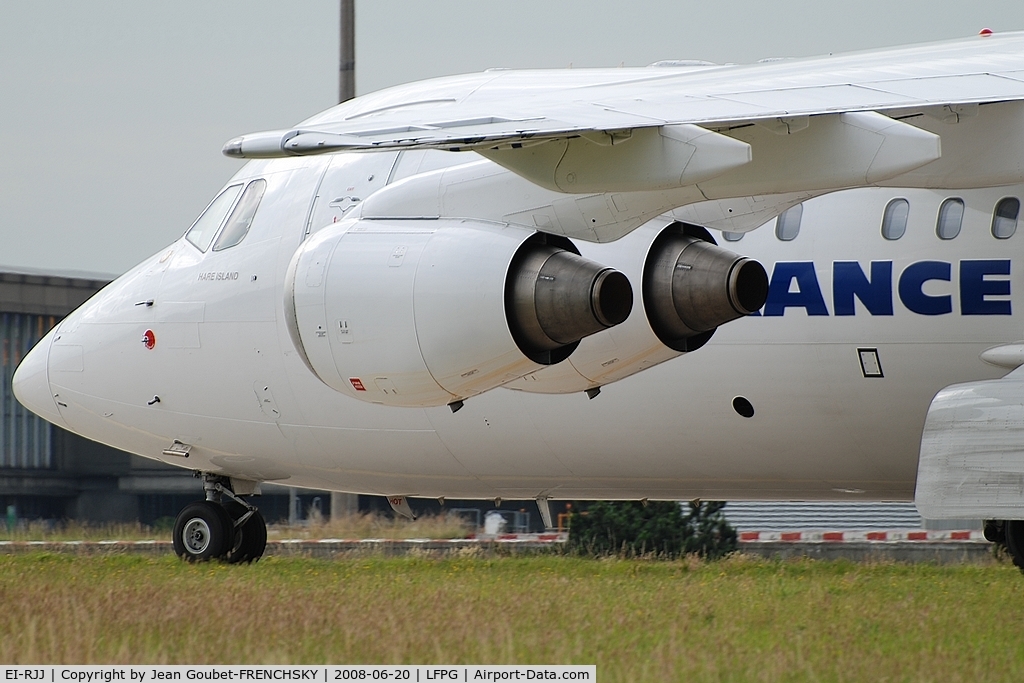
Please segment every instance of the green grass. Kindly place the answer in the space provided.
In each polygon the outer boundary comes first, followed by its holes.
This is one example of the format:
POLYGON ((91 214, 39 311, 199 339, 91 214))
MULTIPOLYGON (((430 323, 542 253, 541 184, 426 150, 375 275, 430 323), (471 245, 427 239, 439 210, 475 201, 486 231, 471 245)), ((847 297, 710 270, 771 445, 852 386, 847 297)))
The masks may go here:
POLYGON ((595 663, 600 681, 1024 681, 1024 576, 1006 564, 945 566, 804 561, 777 562, 735 557, 718 563, 586 559, 558 556, 322 560, 268 558, 254 566, 186 565, 173 558, 128 555, 84 556, 39 553, 0 556, 0 662, 22 663, 595 663))

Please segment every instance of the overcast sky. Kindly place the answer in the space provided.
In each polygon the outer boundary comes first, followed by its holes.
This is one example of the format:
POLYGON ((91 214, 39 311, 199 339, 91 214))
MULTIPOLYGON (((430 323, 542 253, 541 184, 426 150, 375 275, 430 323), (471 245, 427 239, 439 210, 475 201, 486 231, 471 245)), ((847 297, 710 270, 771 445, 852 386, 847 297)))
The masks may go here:
MULTIPOLYGON (((338 0, 303 0, 299 2, 179 0, 162 3, 133 0, 0 0, 0 265, 118 274, 178 237, 240 164, 219 154, 223 142, 243 132, 286 127, 334 104, 337 96, 338 0)), ((801 56, 968 36, 987 26, 999 31, 1024 29, 1024 1, 1012 0, 985 2, 863 0, 839 3, 788 0, 715 2, 576 0, 356 0, 357 88, 360 94, 411 80, 496 67, 641 66, 660 59, 691 58, 722 62, 750 62, 764 57, 801 56)))

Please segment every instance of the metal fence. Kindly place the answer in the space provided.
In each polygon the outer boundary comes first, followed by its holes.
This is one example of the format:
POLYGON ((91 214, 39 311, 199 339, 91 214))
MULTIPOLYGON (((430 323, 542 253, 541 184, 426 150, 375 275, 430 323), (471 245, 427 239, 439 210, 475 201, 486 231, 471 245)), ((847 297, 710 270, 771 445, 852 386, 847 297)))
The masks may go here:
POLYGON ((923 521, 912 502, 824 502, 728 502, 723 512, 730 524, 740 531, 761 531, 807 529, 893 529, 920 528, 923 521))

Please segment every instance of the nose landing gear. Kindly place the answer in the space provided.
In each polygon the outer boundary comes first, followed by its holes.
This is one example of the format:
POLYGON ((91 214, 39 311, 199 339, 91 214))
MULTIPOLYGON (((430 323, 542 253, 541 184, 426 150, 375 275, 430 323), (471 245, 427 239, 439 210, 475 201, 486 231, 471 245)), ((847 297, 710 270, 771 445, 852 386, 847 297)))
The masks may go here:
POLYGON ((259 510, 233 493, 226 478, 214 475, 203 474, 207 500, 188 504, 177 516, 173 529, 173 545, 175 553, 181 558, 190 562, 201 562, 219 558, 228 563, 250 563, 258 560, 265 551, 267 536, 266 524, 259 510))

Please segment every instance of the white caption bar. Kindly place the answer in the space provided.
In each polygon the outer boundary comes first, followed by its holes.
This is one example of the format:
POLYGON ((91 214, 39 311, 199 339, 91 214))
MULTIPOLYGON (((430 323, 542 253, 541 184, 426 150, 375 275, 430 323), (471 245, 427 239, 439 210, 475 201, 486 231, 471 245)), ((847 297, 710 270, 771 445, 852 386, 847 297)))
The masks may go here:
POLYGON ((367 682, 377 681, 442 682, 446 683, 483 681, 490 682, 513 681, 596 681, 596 665, 410 665, 292 666, 229 665, 196 666, 178 665, 156 666, 109 665, 47 666, 3 666, 4 678, 0 683, 14 682, 27 683, 113 683, 121 681, 128 683, 158 683, 164 681, 178 681, 248 683, 257 681, 327 683, 360 681, 367 682))

